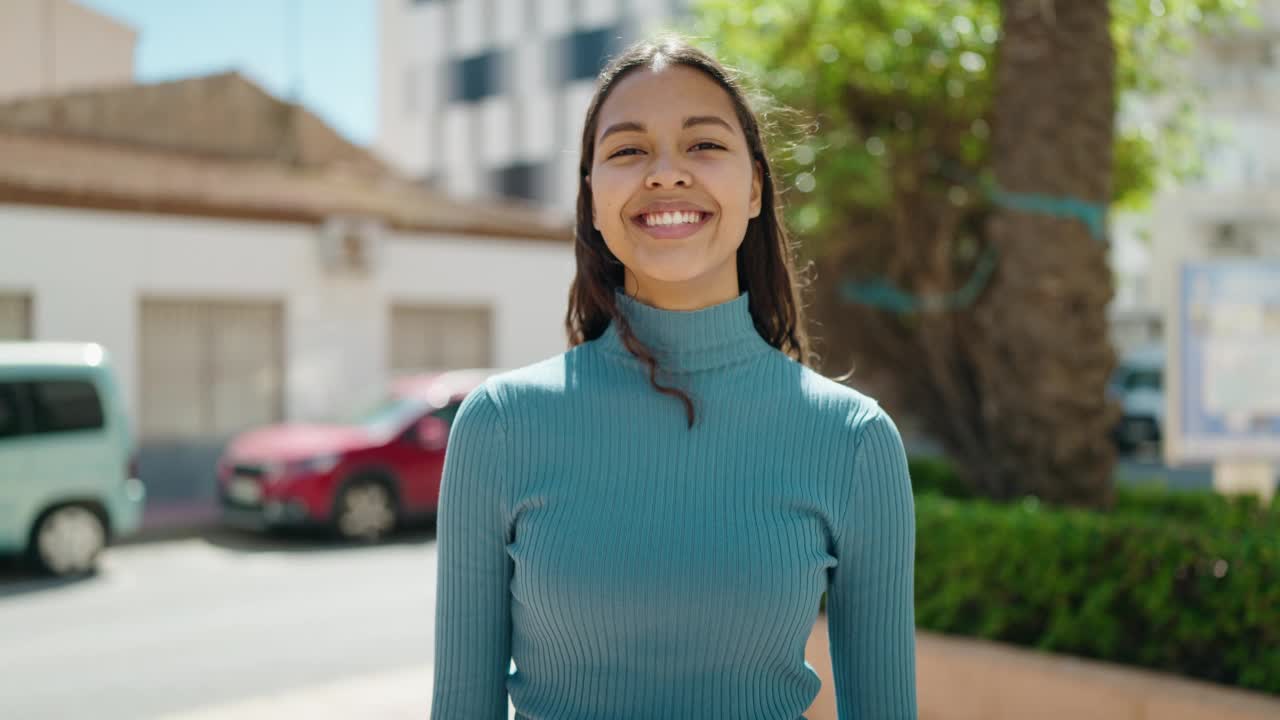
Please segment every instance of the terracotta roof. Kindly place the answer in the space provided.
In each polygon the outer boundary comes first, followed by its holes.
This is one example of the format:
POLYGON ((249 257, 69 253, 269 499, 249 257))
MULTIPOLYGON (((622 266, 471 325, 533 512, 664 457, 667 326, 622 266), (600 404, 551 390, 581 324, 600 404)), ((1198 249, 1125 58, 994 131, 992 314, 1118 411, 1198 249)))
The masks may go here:
POLYGON ((235 71, 165 82, 94 88, 0 102, 0 127, 74 137, 83 137, 147 147, 237 159, 257 159, 307 167, 341 164, 370 175, 384 174, 390 170, 367 150, 351 143, 302 106, 278 99, 235 71))
POLYGON ((365 149, 346 141, 311 113, 271 96, 237 74, 228 74, 162 84, 90 91, 0 103, 0 202, 39 204, 186 215, 309 222, 345 214, 374 216, 396 229, 566 241, 571 238, 571 227, 537 208, 516 203, 460 200, 425 188, 401 177, 365 149))

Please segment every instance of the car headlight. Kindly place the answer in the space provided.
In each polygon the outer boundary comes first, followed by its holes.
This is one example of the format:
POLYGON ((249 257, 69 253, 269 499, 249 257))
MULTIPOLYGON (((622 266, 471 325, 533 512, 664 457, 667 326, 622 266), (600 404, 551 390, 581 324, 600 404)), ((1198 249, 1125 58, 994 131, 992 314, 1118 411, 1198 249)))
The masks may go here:
POLYGON ((333 470, 339 463, 342 455, 336 454, 326 454, 294 461, 269 463, 265 466, 266 474, 270 479, 280 479, 312 474, 324 474, 333 470))
POLYGON ((337 454, 328 454, 314 457, 307 460, 303 461, 307 472, 323 474, 333 470, 340 462, 341 456, 337 454))

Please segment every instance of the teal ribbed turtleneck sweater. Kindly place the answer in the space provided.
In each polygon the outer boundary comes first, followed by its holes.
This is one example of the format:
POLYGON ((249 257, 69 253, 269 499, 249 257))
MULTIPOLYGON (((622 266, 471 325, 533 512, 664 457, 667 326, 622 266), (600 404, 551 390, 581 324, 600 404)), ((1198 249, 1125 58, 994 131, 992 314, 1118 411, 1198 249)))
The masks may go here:
POLYGON ((612 324, 597 338, 555 357, 492 377, 465 399, 454 421, 445 460, 437 521, 438 569, 433 720, 496 720, 507 717, 508 692, 518 717, 539 720, 798 720, 821 687, 804 654, 824 590, 839 719, 885 720, 916 717, 913 604, 914 510, 904 450, 896 426, 872 399, 811 371, 768 344, 754 328, 747 295, 693 312, 657 309, 618 291, 617 302, 637 335, 661 360, 660 382, 689 391, 697 420, 690 430, 682 402, 650 387, 646 365, 629 354, 612 324))

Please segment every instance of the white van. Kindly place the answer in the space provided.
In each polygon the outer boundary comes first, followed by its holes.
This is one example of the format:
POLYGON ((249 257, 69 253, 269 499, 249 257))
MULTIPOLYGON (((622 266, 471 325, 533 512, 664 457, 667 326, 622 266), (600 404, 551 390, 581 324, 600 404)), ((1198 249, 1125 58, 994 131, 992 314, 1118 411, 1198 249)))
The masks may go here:
POLYGON ((105 349, 94 343, 0 342, 0 553, 26 552, 41 569, 57 575, 83 574, 93 570, 100 552, 112 539, 135 531, 139 527, 146 493, 136 474, 133 436, 105 349))

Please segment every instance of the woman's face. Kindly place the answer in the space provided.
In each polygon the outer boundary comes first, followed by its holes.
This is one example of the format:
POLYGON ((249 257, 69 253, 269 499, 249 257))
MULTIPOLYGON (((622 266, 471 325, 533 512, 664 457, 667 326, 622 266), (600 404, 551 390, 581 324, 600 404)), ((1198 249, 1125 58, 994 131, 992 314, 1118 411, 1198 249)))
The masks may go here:
POLYGON ((594 225, 613 254, 626 266, 626 292, 657 307, 691 310, 735 298, 739 293, 735 254, 743 240, 749 219, 759 215, 761 207, 761 177, 728 94, 713 80, 698 69, 669 64, 660 70, 639 69, 620 79, 600 109, 594 142, 594 160, 588 180, 592 192, 594 225))

